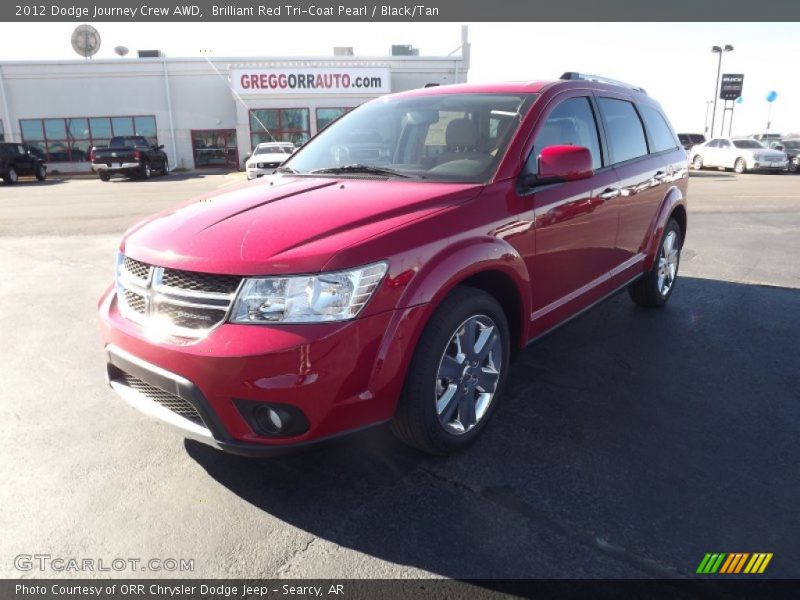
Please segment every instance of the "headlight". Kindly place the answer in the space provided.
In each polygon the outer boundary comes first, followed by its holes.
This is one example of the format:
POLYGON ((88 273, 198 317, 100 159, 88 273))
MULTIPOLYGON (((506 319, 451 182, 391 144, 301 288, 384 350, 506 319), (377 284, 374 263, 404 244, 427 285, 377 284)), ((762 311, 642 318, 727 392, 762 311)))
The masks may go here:
POLYGON ((312 275, 257 278, 246 279, 236 299, 230 318, 230 322, 242 324, 299 323, 346 321, 355 318, 369 300, 387 271, 387 263, 381 262, 355 269, 345 271, 312 275))

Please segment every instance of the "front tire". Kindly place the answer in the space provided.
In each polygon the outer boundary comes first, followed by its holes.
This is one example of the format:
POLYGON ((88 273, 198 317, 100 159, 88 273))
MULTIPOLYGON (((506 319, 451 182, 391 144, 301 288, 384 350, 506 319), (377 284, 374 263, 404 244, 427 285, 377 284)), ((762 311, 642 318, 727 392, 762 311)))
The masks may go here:
POLYGON ((796 157, 789 161, 789 163, 787 167, 788 171, 792 173, 797 173, 800 168, 800 158, 796 157))
POLYGON ((43 165, 39 165, 36 169, 35 174, 36 179, 40 182, 42 182, 46 180, 46 176, 47 176, 45 167, 43 165))
POLYGON ((743 158, 738 158, 735 162, 734 167, 734 171, 738 174, 742 174, 746 173, 747 169, 746 163, 743 158))
POLYGON ((459 287, 454 290, 434 312, 417 344, 392 426, 393 432, 405 443, 430 454, 446 455, 464 448, 479 436, 493 412, 506 380, 510 361, 510 331, 504 312, 496 299, 484 291, 468 287, 459 287))
POLYGON ((703 167, 703 159, 700 155, 696 155, 693 159, 692 165, 695 170, 701 170, 703 167))
POLYGON ((664 231, 656 258, 651 269, 627 288, 631 298, 638 306, 649 308, 659 308, 664 306, 669 299, 674 289, 677 279, 681 250, 683 241, 681 229, 677 221, 671 218, 664 231))
POLYGON ((165 160, 161 169, 160 173, 163 177, 169 175, 170 170, 168 161, 166 160, 165 160))

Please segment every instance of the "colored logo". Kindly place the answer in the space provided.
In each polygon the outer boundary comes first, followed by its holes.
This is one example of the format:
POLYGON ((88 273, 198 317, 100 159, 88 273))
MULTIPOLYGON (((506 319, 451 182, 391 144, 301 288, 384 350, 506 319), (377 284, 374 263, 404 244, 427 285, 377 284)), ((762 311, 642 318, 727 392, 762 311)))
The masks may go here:
POLYGON ((773 557, 773 553, 706 553, 696 571, 699 574, 763 574, 767 566, 773 557))

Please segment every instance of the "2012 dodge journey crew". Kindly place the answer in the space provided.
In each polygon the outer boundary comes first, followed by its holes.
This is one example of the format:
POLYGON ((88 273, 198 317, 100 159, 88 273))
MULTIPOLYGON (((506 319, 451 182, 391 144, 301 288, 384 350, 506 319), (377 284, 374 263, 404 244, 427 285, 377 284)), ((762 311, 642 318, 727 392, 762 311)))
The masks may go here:
POLYGON ((251 456, 274 453, 387 421, 402 440, 429 453, 447 454, 475 440, 500 402, 511 362, 525 345, 624 287, 636 305, 661 308, 673 292, 686 230, 687 157, 660 106, 638 87, 569 72, 558 81, 433 87, 378 98, 341 117, 294 154, 274 175, 214 193, 151 217, 127 231, 120 245, 115 282, 101 298, 99 308, 111 386, 136 407, 181 427, 185 433, 222 449, 251 456))

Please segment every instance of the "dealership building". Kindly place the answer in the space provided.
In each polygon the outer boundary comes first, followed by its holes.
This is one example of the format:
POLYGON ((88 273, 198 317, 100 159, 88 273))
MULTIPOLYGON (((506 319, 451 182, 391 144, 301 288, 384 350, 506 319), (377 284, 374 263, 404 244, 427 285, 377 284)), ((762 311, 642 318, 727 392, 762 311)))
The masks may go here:
POLYGON ((462 28, 460 47, 450 56, 421 56, 411 46, 393 46, 390 55, 379 57, 356 57, 350 47, 335 48, 331 57, 281 58, 258 57, 219 58, 215 57, 169 58, 156 51, 139 51, 137 58, 11 62, 0 62, 0 140, 26 143, 36 153, 46 155, 50 171, 75 172, 90 171, 89 152, 93 146, 105 146, 113 135, 143 135, 164 146, 172 168, 240 167, 247 153, 259 142, 276 141, 304 142, 344 112, 381 95, 437 84, 466 82, 469 65, 469 47, 466 28, 462 28))

